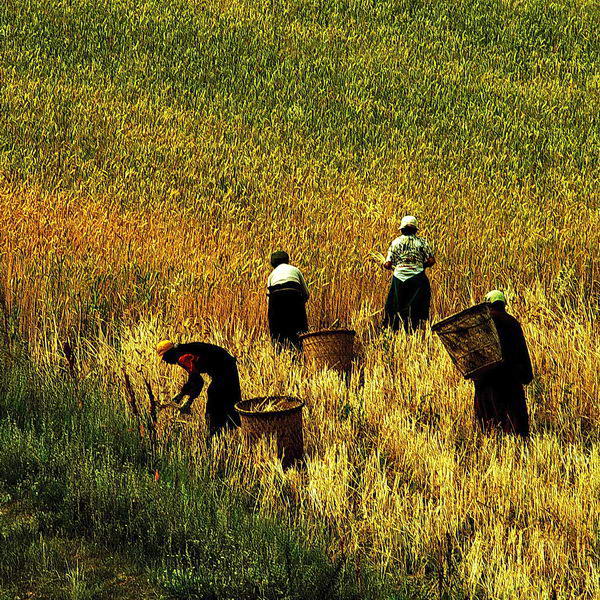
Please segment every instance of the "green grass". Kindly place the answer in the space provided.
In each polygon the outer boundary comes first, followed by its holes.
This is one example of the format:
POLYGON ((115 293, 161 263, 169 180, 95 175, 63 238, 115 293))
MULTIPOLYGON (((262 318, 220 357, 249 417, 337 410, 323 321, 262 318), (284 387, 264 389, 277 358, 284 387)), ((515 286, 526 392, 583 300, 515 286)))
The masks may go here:
POLYGON ((327 559, 320 540, 304 540, 302 533, 254 515, 250 499, 234 495, 217 479, 210 479, 202 462, 192 461, 185 452, 173 448, 154 453, 123 414, 110 409, 91 386, 74 393, 71 383, 55 377, 43 381, 24 365, 4 371, 0 380, 0 481, 1 499, 0 590, 24 592, 29 589, 55 589, 66 598, 102 598, 113 592, 121 556, 123 576, 142 582, 150 595, 158 589, 164 598, 232 599, 395 599, 419 597, 417 590, 393 590, 374 576, 358 557, 343 557, 333 562, 327 559), (79 408, 77 398, 85 397, 84 408, 79 408), (160 481, 153 479, 156 468, 160 473, 160 481))
POLYGON ((3 506, 0 512, 0 538, 2 545, 0 552, 0 600, 17 600, 28 598, 59 600, 130 600, 134 598, 142 600, 154 600, 161 596, 160 585, 150 583, 147 570, 131 562, 127 557, 81 538, 75 538, 59 533, 47 533, 37 513, 31 514, 17 501, 3 506))
POLYGON ((549 192, 567 184, 577 188, 577 197, 589 198, 598 169, 600 127, 597 107, 600 12, 596 3, 583 1, 505 0, 350 0, 240 1, 232 3, 199 3, 182 0, 75 0, 8 0, 0 9, 0 36, 4 50, 0 58, 4 84, 1 92, 0 169, 11 182, 35 181, 47 189, 81 190, 144 204, 166 199, 234 198, 243 206, 258 202, 269 181, 282 185, 303 177, 324 188, 344 186, 350 177, 384 186, 396 180, 398 167, 414 169, 414 175, 444 177, 450 173, 459 179, 507 190, 527 185, 549 192))

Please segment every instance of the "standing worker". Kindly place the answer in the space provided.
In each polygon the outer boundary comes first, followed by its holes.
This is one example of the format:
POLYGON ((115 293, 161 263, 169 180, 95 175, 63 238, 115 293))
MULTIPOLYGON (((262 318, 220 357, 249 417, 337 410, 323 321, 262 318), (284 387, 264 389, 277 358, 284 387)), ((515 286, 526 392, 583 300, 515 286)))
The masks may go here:
POLYGON ((413 331, 423 324, 429 317, 431 294, 430 282, 424 270, 434 265, 436 261, 432 251, 427 241, 417 235, 418 228, 416 217, 408 215, 402 219, 400 228, 402 235, 394 240, 390 246, 383 267, 388 270, 393 270, 393 276, 385 307, 384 326, 390 327, 394 331, 398 331, 402 322, 405 331, 413 331))
POLYGON ((268 314, 269 328, 272 341, 276 344, 287 345, 300 349, 300 343, 299 334, 308 330, 308 324, 305 304, 310 296, 302 272, 296 267, 289 264, 289 255, 283 251, 276 251, 271 256, 271 264, 273 269, 268 279, 268 314))
POLYGON ((178 364, 189 374, 188 379, 177 396, 169 403, 179 409, 181 414, 190 414, 193 401, 199 396, 204 384, 202 374, 210 375, 211 381, 207 391, 206 420, 210 437, 228 428, 236 427, 240 425, 239 415, 233 406, 242 399, 236 359, 224 349, 216 345, 198 342, 179 344, 166 340, 159 343, 156 348, 159 357, 168 364, 178 364))
POLYGON ((532 381, 533 377, 532 367, 526 342, 519 322, 511 315, 506 312, 506 297, 500 290, 494 290, 485 295, 485 301, 490 304, 490 313, 498 331, 504 364, 489 371, 475 381, 475 416, 485 433, 497 428, 504 432, 527 437, 529 433, 529 421, 524 386, 532 381))

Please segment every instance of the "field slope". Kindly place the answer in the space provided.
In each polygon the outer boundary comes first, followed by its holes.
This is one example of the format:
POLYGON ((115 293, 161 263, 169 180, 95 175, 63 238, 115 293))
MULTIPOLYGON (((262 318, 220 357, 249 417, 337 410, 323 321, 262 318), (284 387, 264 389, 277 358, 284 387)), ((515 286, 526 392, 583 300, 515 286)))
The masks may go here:
MULTIPOLYGON (((429 593, 500 599, 600 598, 599 529, 600 265, 600 7, 588 0, 268 0, 5 0, 0 8, 0 288, 4 371, 11 372, 24 341, 29 362, 51 381, 68 367, 61 349, 67 340, 76 354, 70 377, 99 386, 112 409, 125 410, 124 370, 139 401, 146 396, 145 378, 158 397, 174 393, 180 379, 158 365, 152 349, 157 338, 202 339, 223 344, 238 356, 245 397, 278 391, 306 399, 307 471, 284 473, 267 452, 250 458, 236 436, 208 452, 204 443, 201 404, 183 444, 208 473, 217 474, 263 517, 280 519, 324 540, 330 556, 364 560, 400 585, 408 579, 429 593), (511 439, 481 438, 472 421, 472 393, 430 332, 416 338, 393 337, 376 330, 389 279, 368 258, 372 251, 385 252, 405 213, 416 214, 439 259, 431 273, 435 319, 477 302, 490 287, 504 288, 529 340, 536 376, 528 391, 534 436, 526 447, 511 439), (311 327, 351 324, 359 333, 364 379, 355 378, 348 391, 332 373, 312 373, 287 355, 275 356, 265 334, 265 288, 270 251, 285 247, 309 279, 311 327)), ((160 433, 172 431, 171 415, 161 416, 160 433)))

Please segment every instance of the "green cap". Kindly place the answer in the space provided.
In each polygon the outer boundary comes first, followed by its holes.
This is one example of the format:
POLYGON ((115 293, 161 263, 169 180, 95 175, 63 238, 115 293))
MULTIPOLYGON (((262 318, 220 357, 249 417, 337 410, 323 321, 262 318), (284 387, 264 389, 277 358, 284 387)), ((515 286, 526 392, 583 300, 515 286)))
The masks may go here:
POLYGON ((501 302, 506 303, 506 298, 503 292, 499 290, 492 290, 485 295, 485 301, 489 303, 501 302))

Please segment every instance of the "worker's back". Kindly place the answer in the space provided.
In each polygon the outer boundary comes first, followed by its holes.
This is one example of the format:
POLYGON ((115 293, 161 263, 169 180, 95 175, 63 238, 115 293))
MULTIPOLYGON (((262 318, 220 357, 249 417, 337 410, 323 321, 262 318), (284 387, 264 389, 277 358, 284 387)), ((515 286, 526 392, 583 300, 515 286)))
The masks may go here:
POLYGON ((425 239, 414 234, 408 235, 403 234, 392 241, 389 249, 387 258, 392 264, 394 271, 394 276, 403 281, 424 271, 428 258, 432 256, 432 251, 428 243, 425 239))
POLYGON ((498 376, 516 377, 521 384, 529 384, 533 378, 532 367, 526 343, 521 326, 517 319, 513 316, 507 313, 505 309, 492 306, 490 312, 497 329, 499 335, 502 353, 505 364, 496 374, 498 376))
POLYGON ((299 291, 303 297, 308 298, 308 290, 303 276, 300 270, 296 267, 287 263, 283 263, 275 267, 269 276, 267 284, 270 292, 287 289, 299 291))
POLYGON ((192 342, 178 345, 178 349, 183 355, 190 354, 198 358, 195 363, 201 372, 206 373, 212 377, 230 369, 235 363, 235 358, 223 348, 217 345, 201 342, 192 342))

